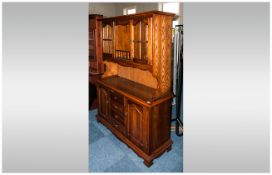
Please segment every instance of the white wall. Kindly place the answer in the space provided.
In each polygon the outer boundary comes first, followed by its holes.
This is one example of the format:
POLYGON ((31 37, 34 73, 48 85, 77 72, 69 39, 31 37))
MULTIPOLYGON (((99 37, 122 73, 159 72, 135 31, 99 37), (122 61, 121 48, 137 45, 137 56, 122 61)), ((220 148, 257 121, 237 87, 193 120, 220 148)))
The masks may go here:
POLYGON ((89 14, 100 14, 106 16, 104 17, 109 17, 116 16, 116 3, 89 3, 89 14))
POLYGON ((179 24, 183 24, 183 3, 179 3, 179 18, 178 21, 179 19, 179 24))
MULTIPOLYGON (((136 11, 137 13, 142 12, 156 10, 161 10, 159 7, 159 3, 89 3, 89 14, 101 14, 105 16, 106 17, 118 16, 123 15, 123 9, 129 7, 136 6, 136 11)), ((180 3, 179 9, 180 7, 180 13, 178 14, 179 18, 178 17, 179 24, 183 24, 183 3, 180 3)))
POLYGON ((123 9, 129 7, 136 6, 136 13, 143 12, 147 11, 158 10, 158 3, 116 3, 116 15, 123 15, 123 9))

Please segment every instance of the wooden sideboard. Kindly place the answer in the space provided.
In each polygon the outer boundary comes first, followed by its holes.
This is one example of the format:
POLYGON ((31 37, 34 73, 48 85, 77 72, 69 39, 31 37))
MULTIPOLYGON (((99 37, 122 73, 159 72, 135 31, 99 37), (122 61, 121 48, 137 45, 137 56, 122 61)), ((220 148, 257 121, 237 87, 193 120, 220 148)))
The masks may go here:
POLYGON ((172 141, 170 135, 171 113, 171 102, 173 97, 172 90, 172 56, 171 58, 172 46, 171 40, 172 32, 172 20, 175 15, 171 13, 167 13, 156 11, 152 11, 143 13, 100 19, 102 27, 102 51, 103 63, 107 66, 101 80, 96 80, 98 91, 98 98, 99 104, 98 109, 97 120, 106 126, 121 140, 125 143, 141 157, 144 159, 144 164, 148 167, 152 165, 154 159, 166 151, 171 149, 172 141))

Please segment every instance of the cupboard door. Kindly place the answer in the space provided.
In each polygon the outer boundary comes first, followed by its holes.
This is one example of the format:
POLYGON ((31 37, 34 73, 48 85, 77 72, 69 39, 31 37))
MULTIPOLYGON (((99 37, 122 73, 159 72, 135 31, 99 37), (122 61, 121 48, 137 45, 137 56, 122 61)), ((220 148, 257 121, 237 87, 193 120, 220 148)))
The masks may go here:
POLYGON ((108 94, 107 90, 101 87, 99 89, 99 112, 102 117, 107 118, 109 117, 108 113, 109 109, 109 105, 108 94))
POLYGON ((103 56, 105 58, 112 58, 113 56, 113 47, 114 49, 113 42, 113 22, 109 22, 107 23, 103 23, 102 34, 103 56))
POLYGON ((144 122, 143 107, 140 106, 130 101, 128 101, 128 115, 127 128, 127 132, 130 139, 133 142, 138 146, 143 147, 144 139, 144 122))
POLYGON ((149 51, 148 48, 149 41, 151 33, 150 31, 151 27, 149 24, 151 19, 152 18, 135 18, 133 21, 133 46, 134 50, 133 59, 134 62, 139 62, 144 64, 148 64, 148 61, 149 53, 151 50, 149 51))

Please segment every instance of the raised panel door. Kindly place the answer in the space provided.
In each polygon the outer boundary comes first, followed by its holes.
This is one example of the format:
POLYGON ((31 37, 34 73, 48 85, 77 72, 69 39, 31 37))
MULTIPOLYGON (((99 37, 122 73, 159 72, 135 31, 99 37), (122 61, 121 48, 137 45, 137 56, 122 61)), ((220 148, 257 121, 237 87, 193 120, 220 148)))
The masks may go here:
POLYGON ((141 147, 143 147, 144 139, 144 121, 143 108, 140 106, 130 101, 128 101, 128 115, 127 128, 127 132, 130 139, 133 142, 137 145, 141 147))
POLYGON ((101 87, 99 89, 99 112, 102 117, 109 119, 109 105, 108 94, 107 90, 101 87))

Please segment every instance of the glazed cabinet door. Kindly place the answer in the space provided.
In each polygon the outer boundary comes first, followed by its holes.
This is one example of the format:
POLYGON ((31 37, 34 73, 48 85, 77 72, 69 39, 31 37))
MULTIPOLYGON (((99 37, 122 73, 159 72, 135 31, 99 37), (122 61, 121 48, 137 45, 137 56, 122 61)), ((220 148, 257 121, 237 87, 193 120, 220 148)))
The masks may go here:
POLYGON ((129 139, 137 145, 137 146, 142 147, 144 146, 144 118, 143 107, 140 106, 130 101, 128 101, 128 108, 127 129, 127 133, 129 137, 129 139))
POLYGON ((133 21, 133 43, 132 41, 133 47, 133 61, 136 62, 144 64, 153 64, 151 63, 152 51, 151 40, 152 40, 151 36, 152 34, 152 30, 151 26, 152 18, 150 17, 141 17, 138 18, 134 18, 133 21))
POLYGON ((114 37, 113 26, 113 22, 111 21, 107 21, 109 22, 104 22, 102 25, 102 46, 103 54, 103 58, 112 58, 113 56, 114 45, 113 44, 114 37))
POLYGON ((100 87, 99 90, 99 112, 101 116, 107 119, 109 118, 109 99, 107 90, 102 87, 100 87))

